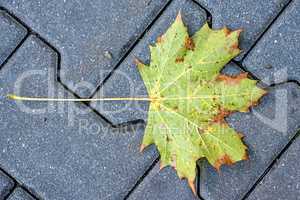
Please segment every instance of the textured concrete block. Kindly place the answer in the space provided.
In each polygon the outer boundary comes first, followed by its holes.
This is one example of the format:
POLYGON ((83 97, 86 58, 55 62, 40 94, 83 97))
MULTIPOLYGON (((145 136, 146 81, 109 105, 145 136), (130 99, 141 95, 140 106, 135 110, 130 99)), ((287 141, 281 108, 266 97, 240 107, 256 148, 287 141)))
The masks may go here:
POLYGON ((16 47, 22 40, 25 36, 27 32, 25 28, 23 27, 9 16, 5 11, 1 10, 0 11, 0 28, 1 26, 0 33, 0 65, 5 61, 7 57, 11 54, 16 47))
POLYGON ((109 0, 111 1, 95 0, 84 1, 78 0, 67 1, 35 0, 0 0, 0 6, 6 7, 35 31, 43 37, 60 51, 62 57, 61 64, 61 80, 71 89, 81 96, 89 96, 95 90, 96 86, 102 82, 113 67, 131 46, 155 17, 160 10, 167 2, 167 0, 122 0, 109 0))
POLYGON ((224 1, 214 0, 197 0, 201 5, 207 8, 212 15, 212 23, 214 28, 220 28, 226 25, 231 29, 238 29, 242 28, 244 30, 241 35, 241 39, 240 46, 243 51, 241 55, 234 59, 236 60, 241 60, 245 54, 251 47, 266 29, 268 25, 272 22, 282 9, 290 0, 270 0, 266 1, 256 0, 228 0, 224 1))
POLYGON ((46 200, 71 199, 82 199, 86 200, 103 199, 122 199, 149 167, 158 156, 154 148, 149 148, 143 153, 138 152, 142 138, 143 126, 124 127, 119 129, 113 128, 102 120, 99 116, 81 104, 57 102, 46 103, 42 102, 17 102, 7 99, 5 95, 12 92, 25 96, 41 96, 73 98, 55 79, 55 70, 57 62, 57 55, 37 37, 30 36, 4 67, 0 71, 0 133, 5 133, 0 135, 0 160, 1 166, 21 183, 31 190, 33 194, 46 200))
POLYGON ((300 172, 299 168, 300 158, 300 138, 298 137, 280 159, 276 165, 272 167, 271 171, 266 175, 262 181, 254 190, 248 199, 251 200, 267 200, 271 199, 276 200, 283 200, 281 199, 290 200, 295 200, 300 199, 300 172))
POLYGON ((272 26, 252 50, 249 54, 244 60, 243 65, 256 76, 260 79, 265 83, 269 85, 270 84, 284 82, 288 80, 297 80, 300 84, 300 61, 299 57, 300 45, 300 1, 292 1, 272 26))
POLYGON ((0 200, 4 200, 6 196, 7 196, 14 186, 14 181, 11 179, 1 171, 0 172, 0 200))
MULTIPOLYGON (((147 33, 126 59, 97 93, 94 97, 128 97, 145 96, 147 93, 134 61, 136 58, 145 63, 149 63, 150 58, 149 45, 154 44, 158 36, 162 35, 174 21, 179 11, 182 13, 183 19, 189 30, 191 35, 203 25, 206 20, 206 12, 196 4, 189 0, 174 0, 147 33)), ((147 114, 148 103, 144 102, 128 101, 116 102, 115 100, 110 102, 101 102, 93 103, 92 105, 96 110, 102 114, 114 124, 118 124, 139 119, 146 120, 147 114)))
POLYGON ((300 89, 298 85, 294 83, 287 83, 270 89, 269 93, 261 99, 261 103, 257 106, 251 109, 250 113, 233 113, 227 120, 232 127, 239 132, 245 135, 244 141, 248 147, 250 160, 240 162, 232 166, 223 166, 219 173, 204 161, 200 163, 200 193, 203 198, 207 200, 212 200, 216 199, 225 200, 240 200, 250 190, 253 185, 294 135, 299 128, 300 120, 300 89))
POLYGON ((22 188, 18 187, 18 189, 17 187, 9 197, 7 200, 35 200, 35 198, 33 197, 24 190, 22 188))
POLYGON ((138 200, 142 199, 153 200, 172 200, 176 199, 181 200, 194 200, 198 199, 192 192, 187 183, 186 180, 180 180, 176 173, 174 169, 170 167, 163 168, 160 172, 158 163, 151 171, 141 184, 139 185, 129 198, 129 200, 138 200))

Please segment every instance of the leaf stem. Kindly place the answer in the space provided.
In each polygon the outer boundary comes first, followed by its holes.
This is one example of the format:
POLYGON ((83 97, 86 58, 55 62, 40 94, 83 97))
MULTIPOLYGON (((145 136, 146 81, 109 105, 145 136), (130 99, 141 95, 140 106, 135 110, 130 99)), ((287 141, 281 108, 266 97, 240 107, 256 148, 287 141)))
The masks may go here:
POLYGON ((76 98, 56 98, 38 97, 33 97, 19 96, 11 94, 8 94, 7 97, 8 98, 12 100, 23 101, 36 101, 43 102, 47 101, 64 102, 84 102, 103 101, 149 101, 153 100, 151 98, 143 97, 119 97, 113 98, 115 97, 109 98, 82 98, 84 99, 76 98))
POLYGON ((12 94, 8 94, 7 97, 8 98, 12 100, 21 101, 36 101, 43 102, 47 101, 64 102, 86 102, 107 101, 157 101, 168 101, 175 100, 173 101, 184 100, 207 99, 225 97, 232 97, 236 96, 249 95, 249 93, 239 93, 241 94, 221 95, 206 95, 196 96, 176 97, 119 97, 89 98, 81 98, 83 99, 77 98, 55 98, 39 97, 35 97, 19 96, 12 94))

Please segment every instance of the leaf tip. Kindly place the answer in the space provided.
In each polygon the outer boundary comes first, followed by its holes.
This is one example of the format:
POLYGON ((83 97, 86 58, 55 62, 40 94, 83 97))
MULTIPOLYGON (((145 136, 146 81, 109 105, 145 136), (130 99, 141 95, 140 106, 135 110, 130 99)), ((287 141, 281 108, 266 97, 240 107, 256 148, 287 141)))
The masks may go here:
POLYGON ((135 58, 134 59, 134 64, 139 68, 140 68, 144 65, 139 59, 135 58))
POLYGON ((143 144, 140 146, 140 152, 143 152, 146 146, 143 144))
POLYGON ((223 29, 224 33, 226 37, 230 35, 232 32, 225 26, 223 29))
POLYGON ((192 179, 188 179, 188 184, 192 191, 195 196, 197 195, 196 188, 195 187, 194 180, 192 179))
POLYGON ((160 171, 167 166, 161 162, 160 161, 159 169, 160 171))
POLYGON ((181 11, 179 11, 177 16, 176 19, 177 22, 182 22, 182 16, 181 11))

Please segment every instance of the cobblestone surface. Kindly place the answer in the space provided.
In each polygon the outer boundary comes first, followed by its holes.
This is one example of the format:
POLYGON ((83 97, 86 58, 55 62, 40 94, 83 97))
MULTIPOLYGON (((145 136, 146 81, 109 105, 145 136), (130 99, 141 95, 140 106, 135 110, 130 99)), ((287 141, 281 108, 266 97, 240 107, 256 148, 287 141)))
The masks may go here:
POLYGON ((7 196, 14 186, 14 183, 12 179, 11 179, 1 171, 0 172, 0 200, 4 200, 6 196, 7 196))
POLYGON ((279 18, 272 26, 254 48, 247 57, 243 63, 243 65, 257 77, 261 80, 267 84, 272 84, 277 83, 284 82, 288 80, 294 80, 300 82, 300 61, 299 57, 300 43, 300 1, 293 1, 279 18))
MULTIPOLYGON (((18 181, 30 188, 41 197, 46 200, 69 199, 122 199, 158 156, 152 147, 142 154, 138 152, 142 137, 143 127, 137 127, 133 130, 125 129, 114 129, 94 113, 88 109, 81 108, 85 114, 80 114, 76 110, 77 106, 73 104, 61 104, 29 103, 21 105, 6 99, 0 102, 0 110, 1 134, 0 147, 0 162, 4 170, 16 177, 18 181), (40 110, 47 107, 47 110, 40 110)), ((12 93, 14 88, 21 84, 20 92, 14 91, 18 94, 29 96, 43 96, 47 95, 52 96, 64 95, 72 98, 58 83, 54 83, 54 71, 56 63, 56 54, 36 37, 30 36, 0 72, 1 100, 4 94, 12 93), (26 81, 21 81, 20 77, 25 77, 26 81)))
POLYGON ((3 63, 25 36, 27 31, 21 25, 16 22, 4 11, 0 9, 0 28, 1 26, 0 35, 1 40, 0 43, 1 46, 0 51, 0 65, 3 63))
POLYGON ((35 200, 35 198, 33 197, 24 190, 22 188, 18 187, 19 188, 16 188, 10 196, 9 196, 7 200, 35 200))
POLYGON ((118 61, 124 54, 152 20, 167 1, 168 0, 128 0, 124 1, 114 0, 107 1, 97 0, 90 0, 83 3, 79 0, 65 1, 37 0, 0 0, 0 5, 8 9, 33 29, 46 39, 59 50, 62 56, 61 65, 61 71, 60 75, 63 82, 70 88, 74 90, 81 96, 89 96, 104 79, 118 61))
POLYGON ((157 164, 151 171, 140 186, 138 187, 130 197, 129 200, 152 199, 175 200, 173 199, 188 200, 195 200, 199 199, 191 192, 192 191, 188 188, 186 180, 180 180, 176 173, 174 169, 170 167, 165 168, 160 171, 159 168, 159 164, 157 164))
POLYGON ((179 180, 173 168, 166 168, 159 172, 158 165, 150 169, 159 155, 153 145, 140 154, 139 149, 145 124, 139 120, 146 120, 148 104, 132 105, 127 102, 95 104, 71 103, 12 102, 4 96, 9 93, 15 93, 26 96, 45 96, 74 98, 71 92, 82 97, 128 96, 145 95, 146 90, 134 63, 136 58, 148 64, 150 59, 148 45, 153 44, 158 36, 165 32, 180 10, 191 35, 207 20, 208 16, 212 15, 212 26, 216 29, 226 25, 233 29, 242 28, 241 48, 245 51, 223 69, 223 73, 234 75, 243 71, 247 71, 260 81, 259 85, 270 91, 250 113, 234 113, 227 119, 231 126, 245 135, 244 141, 248 145, 250 159, 231 166, 224 166, 219 174, 205 161, 199 161, 198 194, 205 200, 240 200, 247 196, 251 199, 297 199, 299 195, 299 171, 298 167, 299 137, 294 137, 300 127, 299 44, 300 1, 296 0, 272 0, 268 1, 250 0, 231 0, 224 2, 213 0, 113 0, 109 1, 95 0, 88 1, 70 0, 59 1, 9 0, 0 0, 0 179, 0 199, 19 200, 42 199, 46 200, 99 199, 150 199, 198 199, 192 193, 184 180, 179 180), (24 41, 27 31, 26 27, 30 32, 30 36, 24 41), (295 139, 291 146, 287 146, 293 137, 295 139), (8 178, 2 171, 9 175, 14 178, 8 178), (97 91, 94 90, 105 80, 97 91), (273 162, 282 155, 277 163, 273 162))
POLYGON ((283 199, 288 200, 296 200, 300 199, 300 172, 299 168, 300 156, 299 154, 300 150, 300 138, 297 139, 278 162, 271 170, 267 176, 263 180, 256 188, 252 194, 248 199, 251 200, 270 200, 268 199, 281 200, 283 199))

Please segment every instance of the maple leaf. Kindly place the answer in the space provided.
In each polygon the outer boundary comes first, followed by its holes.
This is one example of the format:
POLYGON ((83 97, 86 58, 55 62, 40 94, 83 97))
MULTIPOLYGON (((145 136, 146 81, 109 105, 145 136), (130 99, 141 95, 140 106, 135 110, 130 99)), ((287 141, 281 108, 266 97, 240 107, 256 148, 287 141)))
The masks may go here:
POLYGON ((141 150, 154 143, 160 152, 161 168, 170 165, 174 167, 181 178, 187 178, 189 185, 195 194, 194 182, 196 175, 196 161, 201 158, 206 158, 218 171, 222 164, 232 164, 238 161, 247 159, 247 148, 242 141, 242 135, 238 133, 226 123, 225 117, 235 111, 247 112, 250 106, 254 105, 267 92, 256 86, 257 81, 247 78, 247 72, 236 76, 220 75, 220 71, 226 63, 239 54, 238 41, 241 30, 230 31, 226 28, 212 31, 206 23, 191 39, 179 13, 175 21, 163 36, 158 38, 155 46, 150 46, 151 60, 149 67, 137 61, 137 65, 151 100, 146 128, 142 144, 141 150))

